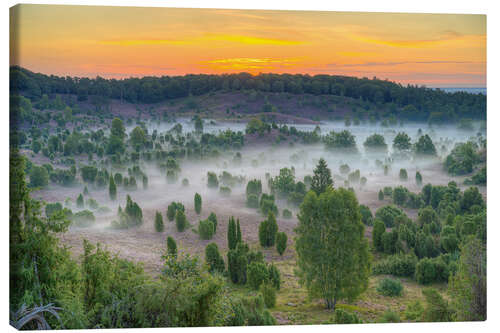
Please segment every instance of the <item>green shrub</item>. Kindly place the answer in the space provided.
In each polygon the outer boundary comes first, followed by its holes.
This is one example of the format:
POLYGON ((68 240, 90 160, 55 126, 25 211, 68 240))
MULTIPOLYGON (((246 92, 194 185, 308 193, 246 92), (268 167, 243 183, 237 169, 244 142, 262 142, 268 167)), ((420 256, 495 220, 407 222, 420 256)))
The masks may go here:
POLYGON ((408 198, 408 193, 409 193, 408 189, 402 186, 397 186, 399 187, 395 187, 393 193, 393 203, 399 206, 405 206, 406 203, 408 198))
POLYGON ((336 308, 338 309, 335 309, 335 323, 338 324, 355 324, 362 323, 362 322, 355 313, 352 313, 340 308, 336 308))
POLYGON ((444 282, 448 281, 449 274, 449 270, 448 266, 442 257, 432 258, 433 259, 424 258, 419 261, 416 266, 415 274, 415 278, 417 282, 423 285, 435 282, 444 282))
POLYGON ((247 207, 252 208, 259 208, 259 199, 257 195, 253 194, 249 194, 247 197, 247 207))
POLYGON ((268 266, 269 280, 273 287, 277 290, 279 290, 281 285, 281 275, 279 269, 272 263, 268 266))
POLYGON ((423 316, 424 309, 420 301, 419 300, 415 300, 408 305, 404 313, 407 320, 417 321, 421 320, 422 314, 423 316))
POLYGON ((164 227, 163 218, 160 212, 157 211, 155 215, 155 230, 158 232, 162 232, 164 231, 164 227))
POLYGON ((420 184, 421 186, 423 181, 421 173, 418 171, 416 171, 416 177, 415 175, 416 180, 416 184, 420 186, 420 184))
POLYGON ((211 273, 217 272, 220 273, 224 273, 225 269, 225 264, 223 259, 219 252, 219 251, 218 247, 216 243, 211 243, 209 244, 208 244, 205 250, 205 259, 211 273))
POLYGON ((244 246, 247 244, 238 243, 235 249, 230 249, 227 254, 228 270, 229 276, 232 282, 238 284, 245 284, 247 280, 247 269, 248 261, 247 256, 248 250, 248 246, 244 246))
POLYGON ((87 227, 92 226, 95 222, 95 217, 93 213, 91 211, 87 210, 83 210, 78 212, 77 212, 72 215, 72 220, 73 224, 79 227, 87 227))
POLYGON ((409 277, 413 277, 415 273, 416 266, 418 261, 417 257, 413 254, 397 254, 388 257, 375 263, 373 270, 373 274, 388 274, 396 276, 409 277))
POLYGON ((385 226, 389 228, 391 228, 396 225, 395 224, 396 217, 401 216, 406 216, 406 214, 400 209, 395 206, 391 205, 387 205, 378 209, 375 214, 375 218, 380 220, 384 222, 385 226))
POLYGON ((260 293, 261 293, 267 308, 274 308, 276 304, 276 290, 271 284, 267 283, 262 283, 260 287, 260 293))
POLYGON ((422 315, 422 320, 428 322, 447 322, 451 320, 451 312, 449 308, 448 302, 442 297, 436 289, 432 288, 427 288, 422 291, 426 300, 426 306, 422 315))
POLYGON ((78 208, 83 208, 84 206, 84 199, 82 194, 79 194, 78 198, 77 196, 76 204, 78 208))
POLYGON ((208 240, 212 238, 214 233, 214 226, 213 222, 207 219, 208 220, 203 220, 199 221, 198 230, 199 236, 200 234, 200 238, 204 240, 208 240))
POLYGON ((220 186, 220 190, 219 190, 221 195, 227 197, 231 195, 231 188, 226 186, 220 186))
POLYGON ((277 250, 281 257, 285 251, 287 246, 287 236, 285 232, 278 232, 276 235, 276 246, 277 250))
POLYGON ((363 224, 370 226, 373 224, 373 216, 371 210, 365 205, 359 205, 359 207, 363 224))
POLYGON ((198 215, 201 213, 202 205, 202 199, 200 194, 196 193, 195 192, 194 200, 194 204, 195 210, 198 215))
POLYGON ((167 239, 167 254, 174 257, 177 257, 177 246, 176 242, 174 238, 170 236, 168 236, 167 239))
POLYGON ((391 310, 386 310, 382 316, 380 320, 381 323, 400 323, 401 321, 399 314, 396 313, 391 310))
POLYGON ((407 170, 403 168, 401 169, 400 170, 399 175, 399 179, 402 181, 407 181, 408 179, 408 177, 407 170))
POLYGON ((379 293, 385 296, 401 296, 403 290, 403 286, 401 282, 398 280, 389 278, 385 278, 381 280, 380 280, 376 289, 379 293))
POLYGON ((378 219, 375 219, 375 220, 372 233, 372 237, 373 247, 378 251, 383 251, 383 247, 382 238, 385 233, 386 228, 384 222, 378 219))
POLYGON ((248 265, 247 276, 249 285, 255 290, 259 289, 260 285, 268 281, 269 277, 268 269, 267 268, 265 263, 261 262, 253 262, 248 265))
POLYGON ((183 210, 177 210, 176 213, 175 218, 177 230, 180 232, 183 232, 188 226, 188 222, 183 210))
POLYGON ((189 180, 187 178, 183 178, 182 181, 182 186, 186 187, 189 186, 189 180))
POLYGON ((169 221, 173 221, 175 219, 176 213, 179 209, 180 210, 183 212, 185 211, 184 205, 182 203, 178 202, 173 202, 168 206, 167 211, 167 213, 166 214, 169 221))
POLYGON ((51 217, 55 214, 61 211, 62 211, 63 208, 61 203, 57 202, 55 203, 50 203, 46 204, 45 208, 45 212, 46 216, 50 218, 51 217))
POLYGON ((207 186, 210 188, 217 188, 219 185, 219 181, 217 175, 213 172, 208 172, 207 175, 207 186))
POLYGON ((380 191, 379 189, 378 196, 379 201, 383 201, 384 199, 384 193, 381 189, 380 191))
POLYGON ((250 195, 254 195, 258 197, 259 197, 262 192, 262 184, 260 180, 254 179, 252 180, 250 180, 247 185, 246 190, 247 200, 250 195))
POLYGON ((217 229, 217 225, 218 223, 216 215, 214 212, 211 212, 207 219, 207 220, 212 222, 214 227, 214 234, 216 233, 217 229))
POLYGON ((283 217, 283 218, 288 219, 292 218, 292 212, 290 210, 286 209, 284 209, 282 213, 283 217))
POLYGON ((269 247, 274 246, 276 238, 276 234, 278 231, 278 227, 274 213, 269 212, 267 220, 261 222, 259 226, 259 237, 260 245, 264 247, 269 247))

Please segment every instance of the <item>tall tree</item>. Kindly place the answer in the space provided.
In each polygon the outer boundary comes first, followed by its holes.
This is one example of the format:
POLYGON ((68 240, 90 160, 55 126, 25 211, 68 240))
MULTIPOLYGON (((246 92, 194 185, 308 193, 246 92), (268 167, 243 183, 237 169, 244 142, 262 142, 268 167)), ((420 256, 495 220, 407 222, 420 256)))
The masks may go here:
POLYGON ((202 205, 202 199, 200 194, 196 193, 195 192, 194 201, 195 210, 198 215, 201 213, 202 205))
POLYGON ((111 200, 115 200, 117 195, 117 190, 116 185, 114 179, 114 177, 110 175, 109 184, 109 195, 111 199, 111 200))
POLYGON ((318 195, 326 191, 325 190, 329 187, 333 186, 333 181, 331 176, 331 172, 327 165, 326 161, 322 157, 318 163, 317 167, 314 169, 314 173, 311 184, 311 189, 318 195))
POLYGON ((301 284, 305 285, 311 297, 324 299, 328 309, 335 309, 336 304, 339 299, 353 300, 368 287, 368 278, 370 273, 371 259, 367 241, 364 235, 364 226, 361 221, 361 217, 358 202, 353 192, 342 188, 336 190, 329 187, 325 192, 318 196, 314 191, 310 191, 305 198, 298 215, 299 223, 296 229, 297 272, 301 284))
POLYGON ((462 246, 458 269, 455 275, 450 278, 449 290, 452 297, 452 306, 455 311, 454 317, 458 321, 479 321, 486 320, 486 250, 484 245, 478 238, 471 238, 462 246))
POLYGON ((235 222, 234 217, 230 217, 229 221, 227 234, 228 244, 228 248, 231 250, 235 249, 237 244, 237 233, 236 226, 235 222))
POLYGON ((238 218, 237 220, 236 237, 236 241, 237 243, 241 243, 242 241, 242 235, 240 226, 240 222, 238 218))

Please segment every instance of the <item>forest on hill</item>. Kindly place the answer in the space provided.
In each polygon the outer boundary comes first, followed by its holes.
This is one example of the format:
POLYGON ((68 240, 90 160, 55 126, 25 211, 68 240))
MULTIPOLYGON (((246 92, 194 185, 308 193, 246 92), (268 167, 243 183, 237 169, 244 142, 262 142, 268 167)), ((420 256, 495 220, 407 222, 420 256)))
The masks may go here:
MULTIPOLYGON (((218 92, 254 91, 272 94, 279 94, 325 96, 336 96, 347 99, 353 99, 361 101, 365 111, 375 110, 383 119, 392 116, 400 119, 416 121, 428 121, 436 124, 465 119, 486 120, 486 95, 461 92, 448 93, 442 90, 413 85, 404 86, 387 80, 328 75, 276 74, 261 74, 254 76, 248 73, 213 75, 200 74, 194 75, 152 77, 117 79, 65 77, 36 73, 18 66, 11 66, 10 71, 10 94, 21 94, 30 98, 32 102, 38 102, 44 95, 65 94, 76 95, 78 101, 91 100, 95 103, 106 104, 112 99, 134 103, 150 104, 163 102, 185 97, 196 96, 218 92)), ((269 112, 273 110, 272 105, 267 105, 269 112)))

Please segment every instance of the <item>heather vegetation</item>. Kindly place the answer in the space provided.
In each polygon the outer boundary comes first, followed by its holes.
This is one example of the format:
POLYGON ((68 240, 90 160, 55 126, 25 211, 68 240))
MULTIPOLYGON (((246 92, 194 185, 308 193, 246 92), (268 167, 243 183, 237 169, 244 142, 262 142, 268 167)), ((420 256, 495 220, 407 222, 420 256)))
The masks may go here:
MULTIPOLYGON (((19 321, 21 313, 43 311, 43 318, 53 328, 84 328, 257 325, 466 320, 486 320, 486 130, 477 123, 485 118, 485 96, 465 93, 451 93, 422 87, 398 85, 389 81, 322 75, 318 76, 263 74, 198 75, 116 80, 47 76, 12 66, 11 71, 10 265, 11 319, 19 321)), ((24 328, 36 328, 35 322, 28 322, 24 328)))

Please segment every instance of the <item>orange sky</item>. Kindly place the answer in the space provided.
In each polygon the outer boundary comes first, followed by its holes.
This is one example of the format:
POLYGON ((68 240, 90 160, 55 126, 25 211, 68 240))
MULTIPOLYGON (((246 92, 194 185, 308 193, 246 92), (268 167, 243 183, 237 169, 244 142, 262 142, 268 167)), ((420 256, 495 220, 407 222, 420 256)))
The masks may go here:
POLYGON ((332 74, 386 78, 397 82, 434 86, 486 87, 486 15, 404 14, 290 11, 152 8, 42 5, 19 5, 11 9, 11 62, 37 72, 60 75, 118 78, 151 75, 176 75, 190 73, 236 73, 240 72, 332 74))

